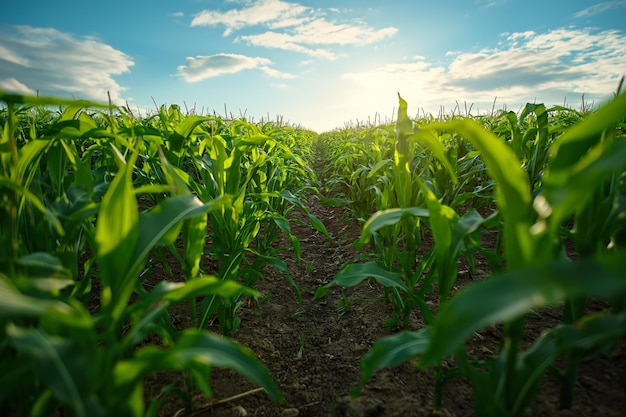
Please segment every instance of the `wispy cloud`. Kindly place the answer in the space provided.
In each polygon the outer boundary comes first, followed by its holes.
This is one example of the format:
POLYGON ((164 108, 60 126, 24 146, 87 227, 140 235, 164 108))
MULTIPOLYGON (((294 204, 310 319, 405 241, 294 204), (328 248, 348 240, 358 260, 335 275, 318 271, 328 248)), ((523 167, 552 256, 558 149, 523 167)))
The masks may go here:
POLYGON ((331 60, 336 59, 336 54, 327 49, 310 47, 309 45, 363 45, 373 43, 394 35, 398 30, 391 27, 377 30, 367 27, 344 24, 338 24, 329 22, 324 19, 315 19, 315 20, 296 26, 287 33, 279 33, 270 31, 255 35, 248 35, 237 38, 258 46, 283 49, 306 53, 311 56, 325 58, 331 60))
POLYGON ((226 28, 224 36, 230 35, 233 31, 248 26, 252 26, 264 24, 273 27, 282 27, 286 25, 292 26, 300 23, 306 20, 308 15, 312 13, 313 9, 294 3, 285 2, 280 0, 260 0, 249 6, 241 9, 233 9, 223 12, 216 10, 205 10, 197 14, 191 22, 191 26, 198 26, 207 25, 214 26, 223 24, 226 28))
POLYGON ((0 81, 3 87, 22 92, 32 92, 39 89, 43 94, 56 95, 76 94, 82 98, 105 100, 108 91, 114 101, 120 101, 120 95, 124 88, 115 81, 113 76, 128 72, 133 63, 132 59, 122 52, 92 37, 83 37, 77 38, 72 35, 55 29, 24 26, 1 26, 0 31, 0 81))
POLYGON ((336 59, 336 55, 332 52, 326 49, 320 48, 311 48, 303 45, 294 40, 294 36, 284 33, 270 32, 267 32, 257 35, 242 36, 241 39, 248 42, 252 45, 287 50, 304 53, 310 56, 332 60, 336 59))
POLYGON ((573 16, 577 18, 594 16, 608 11, 613 9, 622 8, 626 8, 626 0, 618 0, 616 1, 611 1, 603 2, 593 5, 582 10, 578 12, 573 16))
POLYGON ((479 7, 486 8, 490 8, 495 6, 499 4, 505 3, 508 1, 506 0, 475 0, 474 4, 475 4, 479 7))
POLYGON ((28 94, 32 95, 36 94, 36 91, 28 87, 16 79, 14 78, 8 78, 0 81, 0 89, 7 91, 14 92, 20 94, 28 94))
MULTIPOLYGON (((281 0, 259 0, 242 8, 225 11, 211 10, 205 10, 197 14, 191 22, 191 26, 216 26, 221 25, 225 26, 224 36, 228 36, 239 29, 256 27, 270 29, 256 33, 240 36, 236 38, 252 45, 293 51, 307 54, 314 57, 323 58, 331 60, 336 59, 336 54, 327 47, 334 45, 366 45, 391 37, 397 33, 397 29, 393 27, 375 29, 365 24, 353 21, 339 23, 327 20, 325 11, 321 9, 315 9, 295 3, 286 2, 281 0)), ((338 13, 338 9, 326 9, 334 14, 338 13)))
MULTIPOLYGON (((497 97, 500 103, 515 106, 534 98, 553 103, 561 102, 567 97, 580 97, 583 93, 588 98, 600 99, 609 95, 617 87, 617 81, 626 67, 626 36, 617 30, 598 32, 590 30, 559 29, 543 33, 528 32, 508 34, 499 49, 484 49, 477 52, 455 53, 448 57, 451 61, 445 65, 436 65, 424 59, 417 59, 409 63, 390 64, 364 71, 344 74, 344 78, 367 88, 368 94, 385 96, 385 101, 391 107, 394 101, 388 91, 399 91, 415 104, 436 112, 440 105, 453 105, 459 100, 467 100, 485 108, 497 97)), ((357 102, 364 99, 352 98, 357 102)))
POLYGON ((272 78, 285 79, 293 79, 298 77, 294 74, 282 72, 267 66, 263 66, 259 67, 259 69, 268 76, 272 78))
POLYGON ((216 55, 189 57, 186 58, 186 65, 182 65, 178 67, 178 74, 187 82, 192 83, 201 81, 205 79, 238 72, 249 69, 259 69, 270 77, 284 79, 295 78, 295 75, 282 72, 269 67, 272 63, 269 59, 261 57, 252 57, 236 54, 214 54, 216 55))

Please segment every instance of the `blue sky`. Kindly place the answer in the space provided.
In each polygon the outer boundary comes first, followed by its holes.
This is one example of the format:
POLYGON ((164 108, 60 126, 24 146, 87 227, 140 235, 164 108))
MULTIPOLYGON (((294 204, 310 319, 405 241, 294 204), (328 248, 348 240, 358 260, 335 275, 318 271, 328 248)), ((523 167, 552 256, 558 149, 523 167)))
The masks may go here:
POLYGON ((516 111, 527 102, 542 102, 548 105, 565 104, 578 109, 583 95, 588 103, 601 103, 615 91, 620 77, 626 73, 626 1, 532 0, 363 1, 203 0, 162 1, 157 0, 89 2, 72 0, 46 1, 23 0, 6 2, 0 9, 0 89, 24 93, 107 100, 107 90, 118 104, 126 103, 141 114, 154 110, 153 99, 158 105, 175 103, 194 112, 242 115, 254 120, 278 117, 320 132, 358 121, 393 118, 399 92, 408 101, 410 115, 452 113, 458 105, 462 114, 471 106, 472 115, 502 108, 516 111))

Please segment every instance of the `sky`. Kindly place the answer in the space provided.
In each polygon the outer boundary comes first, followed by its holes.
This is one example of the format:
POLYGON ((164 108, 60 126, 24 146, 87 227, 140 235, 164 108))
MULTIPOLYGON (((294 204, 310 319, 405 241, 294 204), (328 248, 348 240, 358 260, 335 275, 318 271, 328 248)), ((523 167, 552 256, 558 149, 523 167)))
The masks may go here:
POLYGON ((597 1, 569 0, 412 0, 362 1, 254 0, 109 0, 105 2, 24 0, 5 2, 0 8, 0 90, 20 93, 107 101, 110 94, 112 100, 146 116, 158 105, 179 104, 184 112, 241 116, 253 121, 279 120, 321 132, 350 125, 393 120, 398 104, 398 92, 408 103, 410 117, 456 113, 476 115, 502 109, 517 111, 527 102, 580 108, 582 102, 596 106, 610 98, 626 70, 626 0, 597 1))

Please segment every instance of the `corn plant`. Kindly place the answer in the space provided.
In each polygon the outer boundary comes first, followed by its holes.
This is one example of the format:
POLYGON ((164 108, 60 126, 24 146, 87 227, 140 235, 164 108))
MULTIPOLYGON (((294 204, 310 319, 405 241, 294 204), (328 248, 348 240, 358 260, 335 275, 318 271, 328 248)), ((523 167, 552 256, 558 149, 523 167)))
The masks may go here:
POLYGON ((155 399, 146 410, 141 383, 147 374, 169 370, 189 372, 196 386, 208 396, 211 392, 208 379, 211 366, 231 367, 265 388, 272 399, 280 401, 281 395, 266 369, 249 350, 232 341, 199 329, 175 330, 167 310, 171 305, 198 297, 217 296, 227 298, 258 295, 255 291, 239 284, 210 276, 199 276, 185 283, 160 282, 150 293, 143 288, 141 280, 147 255, 156 247, 171 245, 183 227, 196 219, 226 206, 219 198, 204 203, 189 192, 182 191, 165 156, 160 156, 165 183, 136 185, 138 149, 150 148, 136 136, 128 135, 111 116, 112 109, 99 120, 78 108, 99 107, 99 103, 73 102, 54 99, 16 96, 2 93, 0 97, 7 105, 2 121, 3 134, 0 151, 2 169, 0 178, 3 218, 1 237, 3 247, 10 248, 3 256, 0 280, 3 296, 0 302, 0 344, 2 369, 0 402, 4 414, 101 416, 115 414, 133 416, 154 415, 162 399, 155 399), (27 133, 22 122, 29 118, 17 104, 26 102, 38 105, 68 105, 47 129, 40 132, 36 123, 31 123, 27 133), (150 209, 141 210, 136 198, 151 193, 162 195, 150 209), (98 301, 96 310, 87 310, 85 296, 91 291, 98 301), (159 335, 163 346, 157 347, 144 343, 149 334, 159 335), (74 257, 65 256, 72 241, 84 242, 71 247, 74 257), (78 269, 77 259, 92 256, 78 269))
MULTIPOLYGON (((182 118, 178 109, 167 112, 162 109, 159 117, 173 119, 166 123, 161 122, 161 129, 170 129, 162 135, 168 138, 164 152, 165 158, 173 164, 171 172, 162 174, 176 179, 178 189, 186 194, 190 188, 202 201, 209 202, 218 198, 221 203, 220 208, 188 222, 183 231, 185 254, 181 256, 171 249, 181 260, 186 279, 190 280, 203 273, 200 268, 200 257, 207 255, 215 259, 218 265, 217 276, 226 281, 235 281, 241 278, 249 288, 262 276, 259 271, 268 263, 286 274, 299 297, 300 293, 296 283, 288 276, 286 266, 272 246, 279 230, 287 234, 298 259, 300 255, 299 240, 292 234, 286 215, 292 207, 299 207, 310 217, 312 226, 326 234, 323 224, 312 215, 296 195, 314 180, 313 175, 303 159, 291 151, 288 145, 294 145, 294 138, 284 129, 276 129, 266 124, 261 128, 243 119, 232 121, 228 126, 216 117, 192 116, 182 118), (211 231, 208 241, 211 249, 204 251, 208 226, 211 231)), ((195 302, 191 303, 192 321, 197 328, 206 328, 211 317, 217 313, 222 333, 233 334, 240 325, 236 312, 243 302, 237 297, 230 299, 218 295, 202 299, 199 315, 196 317, 195 302)))
MULTIPOLYGON (((417 364, 423 368, 438 366, 447 355, 455 355, 461 375, 471 380, 474 388, 474 404, 477 415, 521 415, 528 412, 543 377, 559 357, 566 357, 564 369, 556 370, 562 382, 561 407, 570 406, 578 365, 582 359, 605 351, 624 337, 626 284, 623 271, 624 247, 623 243, 624 229, 623 181, 626 164, 626 145, 623 132, 626 115, 626 95, 622 94, 596 112, 555 138, 547 151, 547 164, 528 171, 508 145, 470 120, 461 120, 428 126, 434 131, 456 131, 478 149, 496 185, 496 199, 503 228, 503 241, 506 270, 460 291, 449 300, 444 300, 429 326, 416 332, 404 332, 379 340, 361 362, 361 387, 377 369, 397 365, 418 355, 417 364), (544 332, 528 349, 521 351, 521 340, 524 334, 524 316, 536 308, 563 302, 566 322, 544 332), (499 354, 485 360, 469 359, 462 343, 477 331, 496 322, 505 324, 499 354), (588 296, 604 298, 613 304, 613 310, 591 315, 584 315, 585 300, 588 296), (573 224, 566 235, 576 242, 579 259, 571 259, 563 255, 563 228, 573 224), (531 187, 532 173, 542 172, 542 188, 531 187)), ((529 153, 542 159, 542 150, 529 153)), ((435 250, 443 241, 436 239, 435 250)))
POLYGON ((388 187, 382 193, 385 206, 374 214, 363 226, 361 238, 357 244, 361 247, 370 242, 378 249, 380 262, 346 265, 331 282, 318 290, 316 297, 322 297, 332 285, 355 285, 367 278, 373 278, 391 291, 394 304, 394 312, 406 328, 410 312, 417 307, 428 324, 434 315, 425 301, 425 295, 432 291, 434 281, 438 280, 441 299, 445 299, 456 278, 456 262, 462 254, 468 254, 477 246, 479 227, 486 221, 475 211, 468 212, 462 219, 451 207, 439 203, 427 181, 422 178, 422 173, 432 169, 434 163, 431 158, 444 168, 452 184, 457 183, 457 175, 442 141, 432 130, 414 124, 407 116, 407 103, 400 97, 392 174, 388 187), (418 260, 417 252, 421 245, 422 222, 428 223, 434 237, 440 244, 426 253, 418 260), (427 207, 421 207, 424 202, 427 207))

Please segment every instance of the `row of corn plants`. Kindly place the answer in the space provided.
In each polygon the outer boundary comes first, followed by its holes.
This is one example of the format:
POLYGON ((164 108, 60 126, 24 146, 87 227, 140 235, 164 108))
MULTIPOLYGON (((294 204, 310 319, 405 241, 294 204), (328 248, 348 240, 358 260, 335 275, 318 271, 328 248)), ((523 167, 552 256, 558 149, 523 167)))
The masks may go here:
POLYGON ((314 134, 271 122, 257 125, 241 120, 226 121, 216 116, 183 115, 177 106, 162 107, 150 117, 137 117, 127 109, 97 103, 15 95, 0 92, 0 100, 6 105, 0 112, 0 264, 0 409, 3 415, 154 416, 171 392, 183 397, 189 410, 194 388, 210 396, 209 374, 212 367, 230 367, 265 389, 272 400, 282 401, 280 390, 266 369, 250 350, 226 337, 206 330, 210 319, 216 317, 224 334, 233 334, 238 326, 237 312, 243 297, 258 298, 254 285, 266 263, 286 273, 288 269, 280 259, 280 250, 294 250, 299 257, 299 240, 291 234, 287 213, 295 208, 309 215, 312 226, 325 233, 323 225, 309 212, 301 200, 307 190, 315 185, 315 174, 308 168, 307 159, 311 157, 314 134), (179 260, 185 281, 142 285, 154 266, 168 251, 179 260), (143 380, 148 375, 165 371, 183 372, 188 382, 187 388, 165 386, 161 393, 143 393, 143 380), (182 302, 189 303, 192 327, 176 329, 167 308, 182 302), (292 244, 282 249, 274 244, 278 233, 284 233, 292 244), (216 260, 216 271, 205 270, 206 258, 216 260), (150 344, 146 338, 157 335, 159 344, 150 344))
POLYGON ((407 114, 407 103, 401 99, 393 137, 389 127, 351 132, 341 131, 320 135, 329 169, 324 173, 327 192, 336 196, 329 203, 346 203, 364 223, 358 245, 363 249, 368 243, 373 261, 346 264, 329 284, 319 288, 315 296, 323 297, 333 285, 353 286, 368 278, 379 282, 392 298, 396 319, 405 318, 416 307, 427 326, 416 331, 405 330, 378 341, 361 361, 361 380, 355 391, 356 396, 375 371, 411 360, 421 369, 434 368, 436 380, 435 406, 439 408, 446 382, 461 376, 473 382, 475 414, 483 416, 509 416, 528 415, 546 373, 556 374, 561 386, 560 407, 571 407, 580 362, 590 357, 606 354, 626 335, 626 203, 626 94, 620 94, 595 112, 583 113, 561 107, 528 104, 519 115, 504 111, 490 117, 472 118, 453 117, 448 120, 411 120, 407 114), (564 322, 545 331, 524 349, 525 316, 540 307, 562 305, 564 322), (477 331, 494 324, 503 324, 499 351, 487 358, 471 358, 463 345, 477 331), (476 252, 488 257, 493 274, 453 293, 462 256, 472 268, 476 252), (605 300, 611 307, 601 313, 586 314, 586 303, 591 297, 605 300), (498 234, 496 248, 481 248, 479 236, 487 230, 498 234), (430 232, 435 242, 432 248, 420 248, 420 236, 430 232), (436 288, 438 304, 430 307, 424 297, 436 288), (383 151, 372 151, 371 143, 388 145, 383 151), (454 357, 455 367, 442 366, 449 356, 454 357), (566 243, 571 243, 574 253, 565 251, 566 243), (369 149, 358 150, 359 142, 369 149), (360 171, 358 177, 345 174, 360 171), (563 366, 554 365, 562 357, 563 366))

